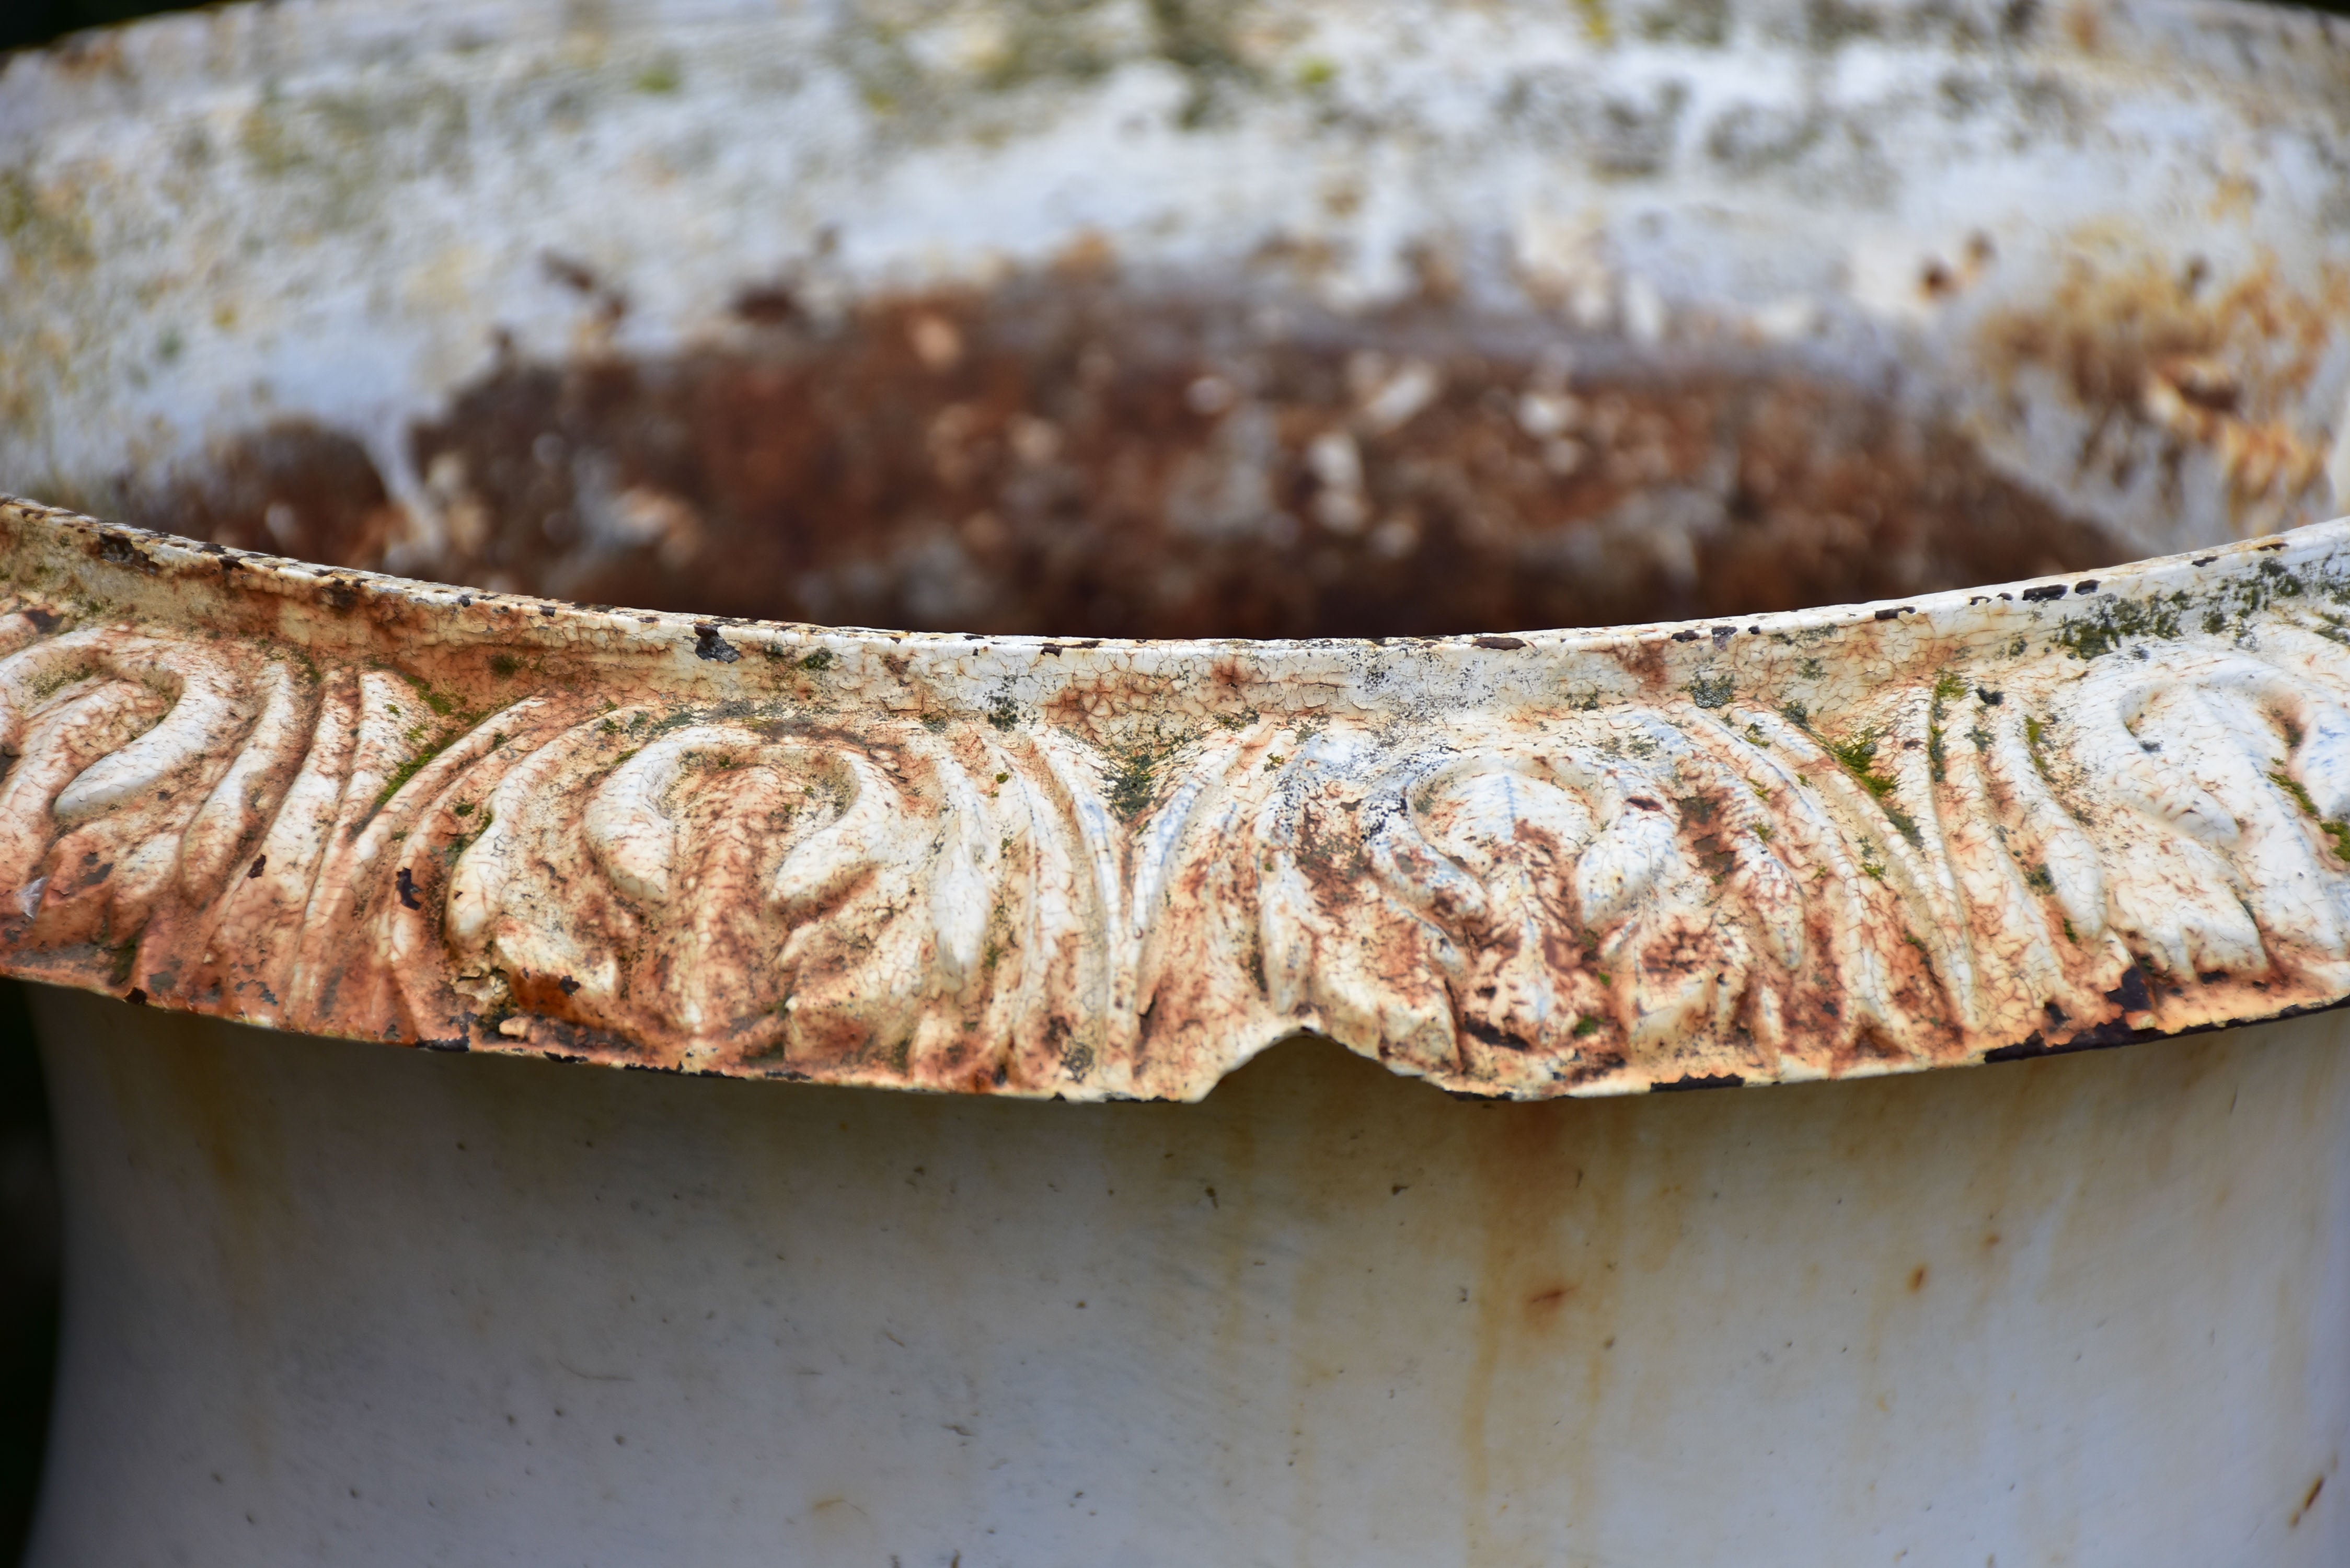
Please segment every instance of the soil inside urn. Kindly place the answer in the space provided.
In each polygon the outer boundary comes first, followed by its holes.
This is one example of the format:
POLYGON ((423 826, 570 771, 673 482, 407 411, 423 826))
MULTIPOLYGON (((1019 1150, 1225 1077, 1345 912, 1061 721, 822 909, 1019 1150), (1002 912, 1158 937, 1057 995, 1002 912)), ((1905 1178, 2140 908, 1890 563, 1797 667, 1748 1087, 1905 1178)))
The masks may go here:
MULTIPOLYGON (((657 359, 592 348, 559 364, 507 354, 408 439, 433 520, 396 506, 358 441, 304 423, 278 424, 217 452, 211 467, 132 499, 134 522, 333 565, 379 566, 481 587, 650 608, 912 629, 1152 638, 1433 635, 1715 617, 1909 594, 2108 565, 2131 552, 1994 471, 1957 431, 1908 416, 1888 388, 1857 386, 1759 350, 1638 354, 1522 320, 1477 319, 1437 298, 1370 317, 1136 295, 1109 280, 1051 274, 979 292, 895 297, 820 316, 781 289, 743 296, 735 341, 657 359)), ((627 308, 584 275, 577 282, 611 326, 627 308)))

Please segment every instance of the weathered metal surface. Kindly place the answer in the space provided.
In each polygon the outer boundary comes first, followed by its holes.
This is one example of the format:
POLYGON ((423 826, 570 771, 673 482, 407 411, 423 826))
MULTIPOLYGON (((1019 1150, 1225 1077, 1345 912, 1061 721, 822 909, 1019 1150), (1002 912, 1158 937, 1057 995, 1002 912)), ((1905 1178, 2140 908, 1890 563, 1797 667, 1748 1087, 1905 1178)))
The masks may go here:
POLYGON ((1529 1097, 1882 1073, 2123 1042, 2338 1003, 2350 986, 2350 523, 2078 579, 1690 627, 1359 643, 1125 643, 832 630, 576 607, 260 558, 7 503, 0 564, 14 588, 0 701, 12 762, 0 801, 0 955, 13 972, 308 1033, 749 1075, 1037 1096, 1195 1097, 1258 1049, 1304 1029, 1459 1092, 1529 1097))
POLYGON ((1189 1096, 1286 1033, 1314 1031, 1467 1094, 1531 1096, 1856 1075, 2137 1039, 2334 1003, 2350 992, 2340 526, 2007 589, 1914 595, 1906 586, 2255 537, 2326 515, 2350 492, 2350 46, 2325 19, 2232 6, 296 5, 159 22, 10 62, 0 76, 0 485, 212 541, 5 511, 0 954, 12 971, 295 1030, 694 1070, 1059 1096, 1189 1096), (1089 618, 1178 630, 1465 630, 1485 636, 1159 644, 1014 636, 1089 618), (1898 589, 1859 610, 1713 614, 1760 561, 1783 576, 1751 601, 1898 589), (639 577, 702 616, 583 608, 531 595, 624 592, 639 577), (873 607, 962 637, 754 624, 873 607), (1601 634, 1525 631, 1517 617, 1711 618, 1601 634), (481 587, 432 587, 345 568, 361 562, 481 587))
POLYGON ((1037 1564, 1414 1568, 1816 1568, 1820 1565, 2336 1568, 2350 1553, 2343 1458, 2350 1429, 2349 1067, 2342 1014, 2001 1069, 1773 1091, 1528 1105, 1458 1103, 1319 1044, 1276 1049, 1197 1105, 1047 1106, 598 1073, 300 1040, 43 991, 70 1209, 70 1323, 36 1568, 115 1564, 688 1563, 712 1568, 1037 1568, 1037 1564))
POLYGON ((2074 1052, 2334 1005, 2350 994, 2350 40, 2333 20, 2229 5, 1667 0, 1662 4, 586 4, 287 2, 103 34, 0 68, 0 969, 144 1003, 43 993, 73 1231, 63 1411, 36 1563, 474 1560, 987 1563, 2340 1563, 2350 1165, 2341 1012, 1973 1075, 1916 1069, 2074 1052), (952 1099, 546 1070, 492 1054, 969 1093, 952 1099), (1908 1073, 1759 1096, 1559 1096, 1908 1073), (232 1020, 439 1049, 404 1054, 237 1031, 232 1020), (1205 1100, 1200 1105, 1023 1106, 985 1096, 1205 1100))

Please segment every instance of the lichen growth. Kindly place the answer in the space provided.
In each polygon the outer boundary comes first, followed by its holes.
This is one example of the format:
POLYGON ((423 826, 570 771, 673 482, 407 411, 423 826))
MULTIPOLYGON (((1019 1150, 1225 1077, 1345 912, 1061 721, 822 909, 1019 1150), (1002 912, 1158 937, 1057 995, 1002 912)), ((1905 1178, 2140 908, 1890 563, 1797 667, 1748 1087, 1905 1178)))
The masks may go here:
POLYGON ((1823 744, 1850 776, 1861 784, 1904 838, 1915 846, 1920 844, 1920 834, 1914 818, 1892 803, 1898 783, 1888 775, 1875 771, 1873 765, 1877 753, 1876 737, 1872 732, 1846 742, 1823 738, 1823 744))
POLYGON ((2326 839, 2337 859, 2350 864, 2350 824, 2324 817, 2302 783, 2282 770, 2272 770, 2268 775, 2271 781, 2290 796, 2326 839))
POLYGON ((88 220, 68 213, 19 169, 0 170, 0 237, 20 260, 53 268, 85 269, 96 257, 88 235, 88 220))
POLYGON ((360 827, 394 797, 400 789, 420 773, 457 737, 452 733, 420 750, 393 770, 374 798, 368 812, 354 826, 360 827))
POLYGON ((1167 748, 1139 744, 1118 753, 1117 764, 1108 782, 1108 803, 1121 817, 1131 820, 1148 808, 1154 799, 1157 786, 1156 772, 1167 754, 1167 748))
POLYGON ((2044 751, 2049 733, 2047 725, 2036 716, 2025 715, 2024 727, 2028 751, 2036 772, 2047 782, 2053 785, 2054 782, 2044 751))
POLYGON ((1875 736, 1871 733, 1846 742, 1824 739, 1823 743, 1831 755, 1876 798, 1881 801, 1890 797, 1897 787, 1894 779, 1872 770, 1877 750, 1875 736))
POLYGON ((1966 682, 1946 670, 1939 674, 1932 689, 1928 737, 1928 748, 1930 776, 1936 784, 1946 780, 1945 732, 1942 722, 1947 703, 1963 697, 1967 690, 1966 682))
POLYGON ((2090 614, 2068 618, 2057 632, 2054 640, 2078 659, 2093 659, 2127 642, 2145 639, 2174 639, 2179 635, 2182 613, 2188 601, 2185 592, 2175 592, 2167 598, 2137 599, 2112 597, 2097 598, 2090 614))
POLYGON ((1713 710, 1726 706, 1734 695, 1734 680, 1726 672, 1700 672, 1693 677, 1687 689, 1693 702, 1700 709, 1713 710))

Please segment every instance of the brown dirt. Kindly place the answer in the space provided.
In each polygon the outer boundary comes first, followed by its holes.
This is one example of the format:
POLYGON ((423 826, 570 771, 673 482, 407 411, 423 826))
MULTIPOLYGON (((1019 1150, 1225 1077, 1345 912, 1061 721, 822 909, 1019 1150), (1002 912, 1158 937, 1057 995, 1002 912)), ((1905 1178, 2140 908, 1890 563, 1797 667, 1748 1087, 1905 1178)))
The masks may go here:
MULTIPOLYGON (((1428 304, 1367 322, 1136 296, 1104 280, 1062 275, 1024 279, 994 293, 897 298, 817 323, 783 289, 745 296, 741 343, 650 362, 600 356, 556 365, 508 357, 413 435, 414 458, 445 524, 445 545, 423 574, 473 586, 653 608, 920 629, 1157 638, 1422 635, 1709 617, 1890 597, 2109 564, 2123 554, 2097 531, 1997 475, 1956 432, 1905 420, 1885 394, 1760 363, 1639 364, 1428 304)), ((151 524, 341 565, 377 565, 400 520, 354 445, 328 432, 277 429, 224 456, 215 475, 144 509, 151 524)))

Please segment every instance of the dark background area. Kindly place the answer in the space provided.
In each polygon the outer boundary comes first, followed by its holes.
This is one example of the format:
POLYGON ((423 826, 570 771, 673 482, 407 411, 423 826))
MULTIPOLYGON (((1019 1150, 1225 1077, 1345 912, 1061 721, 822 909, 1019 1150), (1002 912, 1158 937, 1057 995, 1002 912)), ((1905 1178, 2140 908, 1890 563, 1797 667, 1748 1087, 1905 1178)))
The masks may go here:
POLYGON ((57 1323, 56 1193, 43 1089, 22 984, 0 980, 0 1563, 16 1562, 30 1517, 46 1428, 57 1323))
MULTIPOLYGON (((57 1328, 57 1213, 46 1105, 22 985, 0 980, 0 1564, 16 1561, 30 1517, 48 1409, 57 1328)), ((150 13, 198 7, 152 5, 146 0, 0 0, 0 51, 40 45, 72 31, 115 23, 150 13)), ((2350 0, 2314 0, 2314 9, 2350 15, 2350 0)))
MULTIPOLYGON (((120 22, 148 14, 201 8, 191 5, 157 5, 149 0, 0 0, 0 51, 42 44, 71 31, 120 22)), ((2307 0, 2307 8, 2350 16, 2350 0, 2307 0)), ((383 0, 395 5, 402 0, 383 0)))
POLYGON ((120 22, 152 13, 199 8, 184 5, 157 5, 149 0, 0 0, 0 51, 42 44, 72 31, 120 22))

